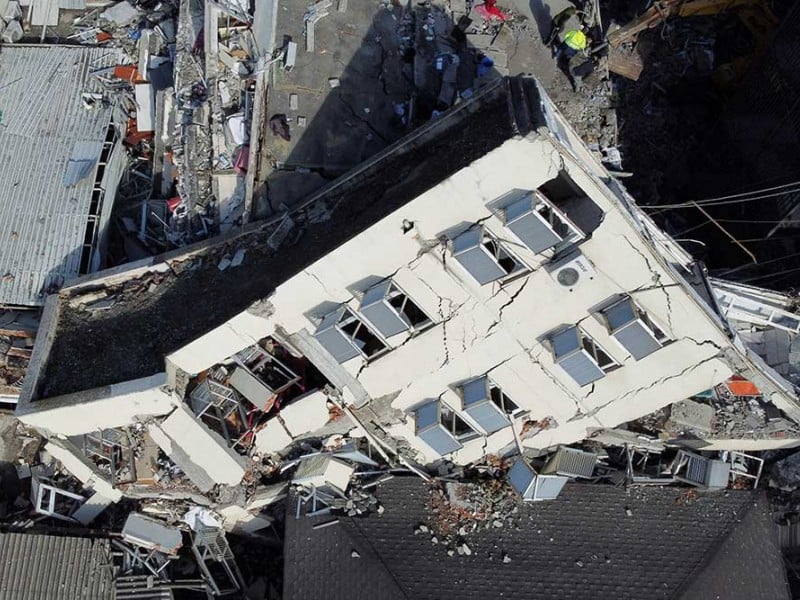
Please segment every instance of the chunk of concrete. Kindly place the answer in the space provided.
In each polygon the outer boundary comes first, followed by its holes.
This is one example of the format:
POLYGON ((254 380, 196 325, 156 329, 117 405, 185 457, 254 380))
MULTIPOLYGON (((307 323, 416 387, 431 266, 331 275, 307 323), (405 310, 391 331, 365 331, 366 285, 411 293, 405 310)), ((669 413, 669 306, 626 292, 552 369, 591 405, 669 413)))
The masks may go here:
POLYGON ((276 417, 267 422, 265 426, 256 433, 254 445, 258 452, 267 454, 277 452, 285 448, 291 444, 293 440, 279 420, 276 417))
POLYGON ((273 520, 265 515, 253 514, 241 507, 236 505, 232 505, 221 508, 217 511, 223 518, 223 528, 227 531, 231 533, 247 535, 251 535, 271 525, 273 520))
POLYGON ((320 429, 329 421, 330 417, 327 405, 327 397, 324 392, 316 390, 297 398, 281 410, 281 416, 287 429, 294 438, 320 429))
POLYGON ((671 420, 678 425, 680 425, 701 431, 712 432, 712 422, 715 412, 711 406, 690 400, 685 400, 674 404, 671 406, 671 420))
POLYGON ((261 488, 244 507, 248 510, 256 510, 275 503, 283 499, 287 495, 288 485, 286 481, 261 488))

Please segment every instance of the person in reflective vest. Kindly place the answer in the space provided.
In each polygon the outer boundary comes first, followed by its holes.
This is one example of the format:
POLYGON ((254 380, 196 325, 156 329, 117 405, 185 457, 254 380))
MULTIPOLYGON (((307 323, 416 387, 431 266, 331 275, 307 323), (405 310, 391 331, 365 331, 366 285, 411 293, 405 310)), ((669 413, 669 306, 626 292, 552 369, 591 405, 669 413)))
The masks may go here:
POLYGON ((581 52, 585 50, 587 46, 587 37, 582 30, 569 30, 564 36, 564 44, 570 49, 576 52, 581 52))
POLYGON ((557 61, 561 69, 566 73, 572 84, 574 91, 580 91, 582 83, 582 75, 587 69, 587 62, 589 67, 587 72, 591 72, 591 62, 586 52, 590 42, 590 38, 586 34, 583 29, 572 29, 564 33, 562 40, 561 47, 557 49, 557 61))

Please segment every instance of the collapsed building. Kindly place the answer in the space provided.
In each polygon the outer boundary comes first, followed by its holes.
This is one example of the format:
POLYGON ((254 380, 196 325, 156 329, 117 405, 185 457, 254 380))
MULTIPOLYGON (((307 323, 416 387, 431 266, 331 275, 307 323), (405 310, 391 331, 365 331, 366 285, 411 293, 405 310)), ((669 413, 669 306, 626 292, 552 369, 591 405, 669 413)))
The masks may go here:
MULTIPOLYGON (((91 555, 83 565, 70 560, 38 588, 29 583, 46 575, 23 560, 8 562, 6 573, 16 593, 54 594, 49 584, 93 588, 95 597, 171 597, 184 591, 213 596, 276 597, 281 575, 246 568, 254 541, 285 555, 284 596, 351 595, 354 580, 391 596, 436 597, 457 578, 463 594, 486 592, 541 571, 536 595, 584 594, 610 594, 783 598, 786 586, 765 504, 758 491, 765 459, 746 453, 799 446, 797 306, 791 297, 714 278, 648 218, 599 160, 609 161, 617 135, 600 59, 592 99, 548 97, 548 75, 527 52, 536 42, 523 18, 470 2, 351 4, 326 0, 307 7, 257 3, 253 12, 240 0, 160 2, 122 2, 72 18, 71 3, 35 3, 15 18, 83 44, 104 46, 79 86, 63 96, 81 99, 88 114, 112 110, 111 127, 124 118, 129 165, 115 225, 125 233, 125 261, 150 253, 128 251, 136 239, 153 251, 182 248, 48 286, 40 332, 17 313, 0 315, 0 336, 14 340, 5 354, 31 367, 5 371, 21 423, 11 428, 32 458, 0 464, 1 554, 91 555), (640 541, 654 522, 670 542, 647 558, 640 541), (440 557, 448 561, 421 587, 412 573, 440 557), (741 562, 763 562, 763 571, 743 569, 741 562), (586 535, 563 535, 579 521, 586 535), (539 77, 500 77, 531 70, 539 77), (120 100, 129 112, 116 121, 120 100)), ((101 220, 88 271, 101 267, 107 221, 101 220)), ((96 163, 79 155, 66 171, 83 177, 96 163)), ((793 457, 774 485, 791 490, 793 457)), ((797 525, 787 504, 783 537, 797 525)), ((503 594, 528 595, 519 584, 503 594)), ((97 173, 109 171, 101 155, 97 173)))
POLYGON ((425 466, 470 464, 490 454, 533 454, 586 438, 589 432, 631 421, 738 376, 758 387, 764 402, 793 421, 800 418, 793 385, 743 342, 718 302, 719 295, 701 267, 638 211, 632 199, 583 146, 532 77, 502 78, 310 197, 297 210, 228 237, 80 281, 49 297, 17 415, 48 438, 47 449, 107 505, 127 496, 212 497, 228 508, 229 526, 265 527, 249 488, 240 508, 227 491, 259 477, 265 456, 286 455, 304 441, 348 435, 375 450, 384 461, 423 473, 425 466), (193 297, 189 314, 178 328, 173 321, 176 300, 193 297), (97 445, 124 457, 131 444, 138 449, 128 460, 98 460, 97 445))

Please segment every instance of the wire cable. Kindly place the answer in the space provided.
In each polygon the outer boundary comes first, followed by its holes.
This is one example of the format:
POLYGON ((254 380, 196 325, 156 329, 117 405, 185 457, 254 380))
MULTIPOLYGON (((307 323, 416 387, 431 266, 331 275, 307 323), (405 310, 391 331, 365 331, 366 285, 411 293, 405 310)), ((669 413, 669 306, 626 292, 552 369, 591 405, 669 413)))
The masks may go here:
MULTIPOLYGON (((792 193, 800 192, 800 187, 791 189, 785 189, 775 192, 753 196, 739 197, 732 196, 707 199, 695 202, 680 203, 664 205, 642 206, 643 209, 653 210, 652 215, 666 210, 699 206, 716 206, 741 203, 781 196, 792 193)), ((751 192, 758 194, 761 191, 751 192)), ((791 185, 795 185, 799 182, 797 182, 791 185)))

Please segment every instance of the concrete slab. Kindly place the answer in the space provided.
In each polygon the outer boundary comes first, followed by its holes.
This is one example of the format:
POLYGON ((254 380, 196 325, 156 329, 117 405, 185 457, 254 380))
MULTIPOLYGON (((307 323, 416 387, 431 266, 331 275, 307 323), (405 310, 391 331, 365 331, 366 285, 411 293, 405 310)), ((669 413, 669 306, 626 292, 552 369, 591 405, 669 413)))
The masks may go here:
POLYGON ((78 509, 72 516, 76 520, 83 525, 88 525, 97 517, 109 506, 114 503, 114 500, 107 498, 101 494, 95 493, 82 505, 78 509))
POLYGON ((223 518, 223 528, 227 531, 231 533, 247 535, 252 535, 270 526, 274 520, 264 515, 253 514, 241 507, 236 505, 231 505, 222 508, 218 508, 217 511, 223 518))
POLYGON ((291 444, 293 440, 278 418, 273 418, 267 422, 264 428, 263 428, 256 433, 254 445, 258 452, 267 454, 277 452, 285 448, 291 444))
POLYGON ((321 428, 329 421, 330 417, 327 405, 327 396, 321 391, 317 390, 308 393, 294 400, 282 409, 280 414, 288 431, 295 437, 315 431, 321 428))
POLYGON ((203 471, 210 480, 218 484, 238 485, 245 473, 245 460, 228 447, 222 439, 196 418, 187 406, 181 405, 159 425, 150 429, 150 434, 159 445, 166 444, 162 448, 186 473, 194 481, 193 477, 173 455, 179 449, 183 454, 184 458, 203 471), (164 435, 158 437, 158 430, 164 435), (164 436, 169 439, 165 444, 164 436))

